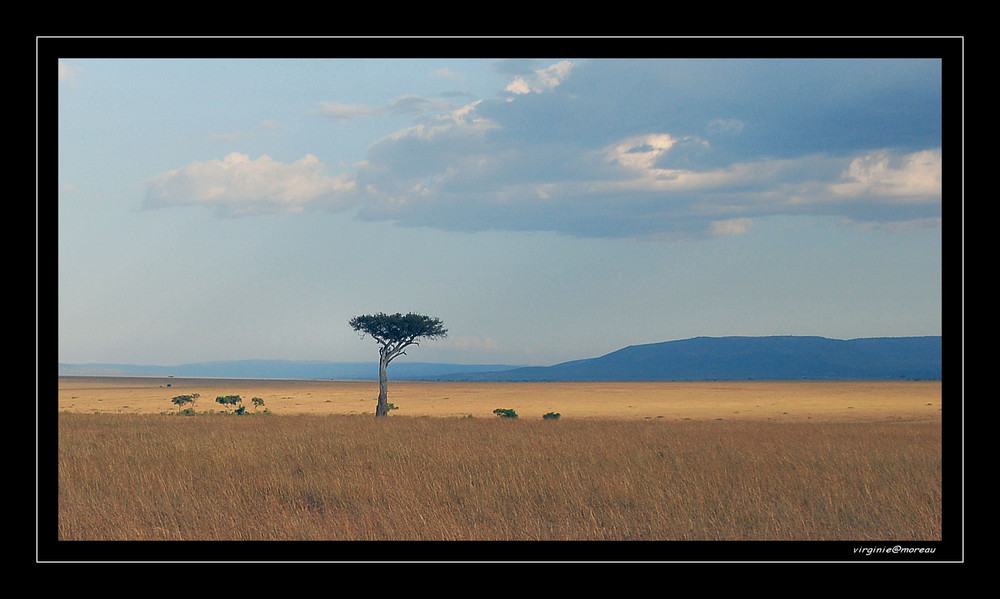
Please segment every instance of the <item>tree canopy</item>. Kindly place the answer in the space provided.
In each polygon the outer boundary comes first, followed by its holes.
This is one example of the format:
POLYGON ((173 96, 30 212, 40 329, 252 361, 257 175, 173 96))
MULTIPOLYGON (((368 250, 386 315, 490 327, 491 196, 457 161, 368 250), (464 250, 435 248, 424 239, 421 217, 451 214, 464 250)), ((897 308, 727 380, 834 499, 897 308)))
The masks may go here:
POLYGON ((350 327, 364 335, 369 335, 382 345, 402 348, 416 343, 418 339, 431 339, 445 337, 447 332, 440 319, 423 315, 412 313, 404 315, 400 313, 392 314, 377 313, 379 314, 356 316, 349 321, 350 327))

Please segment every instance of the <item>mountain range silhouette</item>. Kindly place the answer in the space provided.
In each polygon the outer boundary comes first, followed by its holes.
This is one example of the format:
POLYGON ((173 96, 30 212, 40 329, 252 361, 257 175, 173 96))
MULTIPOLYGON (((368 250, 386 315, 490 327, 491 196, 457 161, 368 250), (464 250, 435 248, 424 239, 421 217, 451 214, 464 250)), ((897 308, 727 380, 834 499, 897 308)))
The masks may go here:
MULTIPOLYGON (((841 340, 812 336, 724 337, 705 337, 629 346, 599 357, 566 362, 550 366, 523 367, 491 364, 479 365, 397 361, 388 369, 391 380, 481 381, 663 381, 746 380, 827 380, 942 379, 942 337, 890 337, 841 340)), ((104 364, 59 364, 59 375, 150 376, 317 379, 377 379, 377 359, 369 363, 345 363, 310 361, 246 360, 223 362, 204 362, 171 366, 104 364)))

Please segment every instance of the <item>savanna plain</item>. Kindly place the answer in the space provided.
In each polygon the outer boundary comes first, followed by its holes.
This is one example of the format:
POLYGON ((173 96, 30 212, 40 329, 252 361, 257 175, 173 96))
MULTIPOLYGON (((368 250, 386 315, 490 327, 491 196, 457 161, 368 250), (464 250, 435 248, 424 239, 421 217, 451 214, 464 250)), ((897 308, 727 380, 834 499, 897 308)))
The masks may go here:
POLYGON ((486 383, 389 381, 389 401, 397 406, 386 419, 373 417, 378 382, 364 381, 75 377, 58 377, 58 540, 481 540, 485 541, 692 540, 887 540, 934 541, 942 538, 942 381, 846 382, 486 383), (215 397, 240 395, 247 414, 236 415, 215 397), (171 400, 182 395, 196 396, 185 416, 171 400), (512 410, 518 418, 498 417, 495 409, 512 410))

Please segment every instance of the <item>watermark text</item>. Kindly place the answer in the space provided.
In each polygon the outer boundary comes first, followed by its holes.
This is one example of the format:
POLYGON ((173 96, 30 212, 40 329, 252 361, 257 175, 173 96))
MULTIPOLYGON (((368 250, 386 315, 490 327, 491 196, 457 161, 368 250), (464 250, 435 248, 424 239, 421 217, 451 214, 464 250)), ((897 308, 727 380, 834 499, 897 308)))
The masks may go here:
POLYGON ((901 545, 893 545, 891 546, 870 546, 855 547, 852 551, 856 554, 868 556, 877 555, 896 555, 919 554, 931 554, 935 553, 936 548, 932 547, 905 547, 901 545))

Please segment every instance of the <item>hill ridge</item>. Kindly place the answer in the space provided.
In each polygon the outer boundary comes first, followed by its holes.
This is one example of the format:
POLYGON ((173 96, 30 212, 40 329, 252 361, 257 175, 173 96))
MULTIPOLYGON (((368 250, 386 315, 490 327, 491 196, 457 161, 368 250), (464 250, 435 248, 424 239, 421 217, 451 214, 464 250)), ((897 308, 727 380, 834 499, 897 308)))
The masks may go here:
POLYGON ((702 336, 686 339, 627 346, 598 357, 570 361, 547 367, 527 367, 510 370, 442 377, 438 380, 577 381, 630 381, 856 379, 896 379, 903 378, 940 379, 942 375, 942 345, 940 336, 906 337, 878 337, 841 340, 815 336, 736 336, 714 337, 702 336))
MULTIPOLYGON (((832 379, 940 379, 942 375, 942 340, 940 336, 904 337, 876 337, 841 340, 815 336, 776 335, 772 336, 707 336, 626 346, 598 357, 568 361, 550 366, 470 365, 402 361, 391 366, 389 376, 395 380, 476 381, 654 381, 832 379)), ((376 362, 335 362, 274 360, 237 360, 189 363, 175 366, 147 366, 116 364, 58 364, 59 375, 176 376, 226 378, 356 379, 377 380, 376 362)))

